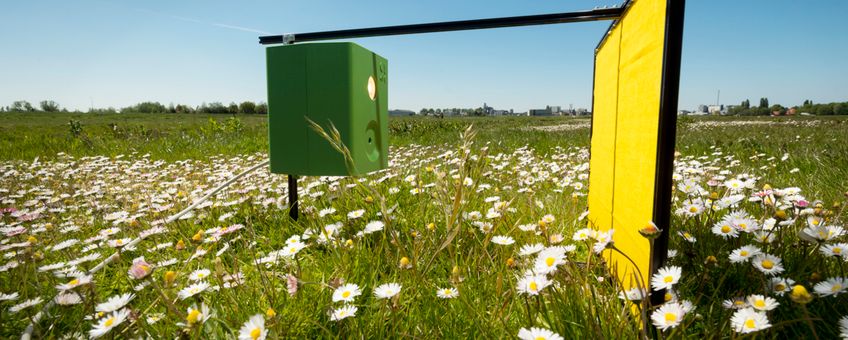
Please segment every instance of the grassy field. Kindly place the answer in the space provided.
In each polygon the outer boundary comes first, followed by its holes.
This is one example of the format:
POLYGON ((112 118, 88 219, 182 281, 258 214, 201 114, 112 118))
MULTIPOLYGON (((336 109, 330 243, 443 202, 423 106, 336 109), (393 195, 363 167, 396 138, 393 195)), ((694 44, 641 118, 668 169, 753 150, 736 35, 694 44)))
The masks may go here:
POLYGON ((261 161, 267 154, 267 125, 263 116, 0 114, 0 250, 0 337, 17 337, 30 326, 35 337, 90 336, 128 337, 251 338, 313 337, 508 338, 548 329, 566 338, 636 338, 650 335, 642 320, 667 328, 656 336, 724 338, 838 338, 841 318, 848 315, 848 246, 844 229, 848 170, 848 121, 844 118, 680 118, 676 162, 670 269, 675 275, 668 303, 652 307, 635 291, 625 292, 601 263, 616 248, 582 218, 587 203, 589 120, 570 118, 394 118, 390 121, 392 168, 364 178, 306 178, 301 181, 302 217, 297 223, 287 219, 285 178, 260 170, 242 179, 189 214, 174 221, 164 221, 220 183, 261 161))

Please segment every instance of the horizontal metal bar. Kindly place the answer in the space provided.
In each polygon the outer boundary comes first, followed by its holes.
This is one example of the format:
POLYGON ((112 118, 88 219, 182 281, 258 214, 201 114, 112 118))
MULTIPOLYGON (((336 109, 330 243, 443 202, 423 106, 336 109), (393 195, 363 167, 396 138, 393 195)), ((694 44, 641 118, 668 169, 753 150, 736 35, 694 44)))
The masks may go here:
POLYGON ((469 20, 390 26, 317 32, 264 36, 259 37, 260 44, 274 44, 341 39, 396 35, 455 31, 538 25, 605 20, 613 20, 620 17, 624 8, 614 7, 587 11, 521 16, 469 20))

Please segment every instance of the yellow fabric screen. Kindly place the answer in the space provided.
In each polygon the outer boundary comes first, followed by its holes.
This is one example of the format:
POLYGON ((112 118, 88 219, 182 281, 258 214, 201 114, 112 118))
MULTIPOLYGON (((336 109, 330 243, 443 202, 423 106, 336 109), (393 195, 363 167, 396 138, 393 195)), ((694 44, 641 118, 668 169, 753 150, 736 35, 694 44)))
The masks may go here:
POLYGON ((603 254, 625 287, 649 286, 650 243, 637 232, 653 219, 654 195, 662 79, 663 51, 665 38, 666 0, 634 0, 596 52, 595 78, 588 205, 590 222, 599 230, 615 229, 614 240, 616 247, 629 256, 638 266, 642 281, 637 281, 633 267, 626 258, 608 250, 603 254))

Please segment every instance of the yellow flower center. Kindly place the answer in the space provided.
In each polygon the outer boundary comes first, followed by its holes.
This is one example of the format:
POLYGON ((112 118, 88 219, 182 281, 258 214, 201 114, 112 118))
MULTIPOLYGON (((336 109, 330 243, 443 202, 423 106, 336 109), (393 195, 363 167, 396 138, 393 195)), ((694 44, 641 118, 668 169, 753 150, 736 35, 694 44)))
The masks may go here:
POLYGON ((735 302, 734 300, 734 304, 738 306, 744 305, 744 301, 740 300, 736 300, 735 302))
POLYGON ((676 322, 677 320, 677 315, 674 313, 669 312, 665 313, 665 320, 668 322, 676 322))
POLYGON ((197 277, 201 279, 205 277, 205 274, 203 273, 199 273, 198 272, 197 277))
POLYGON ((672 300, 673 299, 673 295, 670 293, 666 293, 664 296, 664 301, 667 302, 672 300))
POLYGON ((760 308, 764 308, 766 305, 764 301, 765 300, 757 300, 754 302, 754 306, 760 308))
POLYGON ((698 211, 697 207, 693 206, 691 208, 690 206, 690 210, 689 208, 690 213, 696 213, 698 211))
POLYGON ((670 276, 665 276, 663 281, 666 283, 670 283, 673 282, 674 278, 675 277, 668 275, 670 276))
POLYGON ((116 320, 116 318, 114 317, 109 317, 104 323, 105 326, 107 327, 111 327, 114 323, 116 320))
POLYGON ((741 256, 745 257, 749 255, 749 252, 745 250, 742 250, 740 253, 741 256))
POLYGON ((721 227, 721 232, 724 233, 729 233, 731 232, 731 228, 729 226, 725 225, 721 227))
POLYGON ((786 286, 782 284, 778 284, 773 288, 777 291, 784 291, 786 288, 786 286))
POLYGON ((754 320, 753 319, 749 319, 745 321, 745 327, 750 328, 756 328, 756 324, 754 320))
POLYGON ((79 280, 78 279, 74 279, 72 280, 67 284, 70 285, 71 285, 71 286, 79 284, 79 280))
POLYGON ((747 228, 747 224, 745 223, 740 223, 737 225, 741 228, 740 229, 746 230, 747 228))
POLYGON ((202 315, 200 311, 196 309, 192 309, 188 314, 188 315, 186 319, 189 325, 193 324, 198 321, 198 320, 202 315))
POLYGON ((445 289, 444 291, 444 295, 451 295, 452 293, 453 292, 449 289, 445 289))
POLYGON ((818 219, 813 219, 812 222, 812 224, 817 226, 818 225, 820 224, 820 220, 818 219))
POLYGON ((548 340, 545 337, 541 336, 537 336, 534 340, 548 340))
POLYGON ((768 259, 761 261, 761 266, 766 269, 771 269, 774 267, 774 263, 770 260, 766 260, 768 259))
POLYGON ((351 294, 351 292, 350 291, 346 291, 342 293, 342 297, 344 298, 348 298, 351 294))
POLYGON ((261 334, 261 329, 257 327, 252 330, 251 329, 250 335, 253 340, 254 338, 254 340, 259 338, 261 334))
POLYGON ((840 284, 834 284, 831 289, 832 292, 837 292, 841 290, 842 289, 842 285, 840 284))
POLYGON ((546 265, 549 267, 553 266, 554 262, 555 262, 555 258, 551 257, 547 257, 549 258, 546 258, 546 265))
POLYGON ((834 247, 833 249, 832 247, 832 252, 835 254, 840 254, 842 251, 842 249, 838 247, 834 247))
POLYGON ((123 243, 124 242, 120 239, 118 239, 117 241, 116 239, 116 244, 118 245, 122 245, 123 243))
POLYGON ((532 281, 531 283, 530 281, 529 287, 531 291, 537 291, 538 287, 536 282, 532 281))

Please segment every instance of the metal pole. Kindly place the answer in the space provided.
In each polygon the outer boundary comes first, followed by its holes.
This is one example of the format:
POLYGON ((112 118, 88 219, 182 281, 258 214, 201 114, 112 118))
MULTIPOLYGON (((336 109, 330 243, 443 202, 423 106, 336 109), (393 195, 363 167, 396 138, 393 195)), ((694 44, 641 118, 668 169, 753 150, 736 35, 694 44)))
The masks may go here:
POLYGON ((298 202, 298 196, 297 177, 294 175, 288 175, 288 193, 289 211, 289 215, 293 220, 298 221, 298 209, 299 211, 298 202))
POLYGON ((292 34, 265 36, 259 38, 260 44, 287 44, 299 42, 383 36, 426 33, 511 27, 605 20, 613 20, 619 18, 623 11, 623 7, 614 7, 584 11, 549 14, 480 19, 416 24, 366 28, 292 34))

